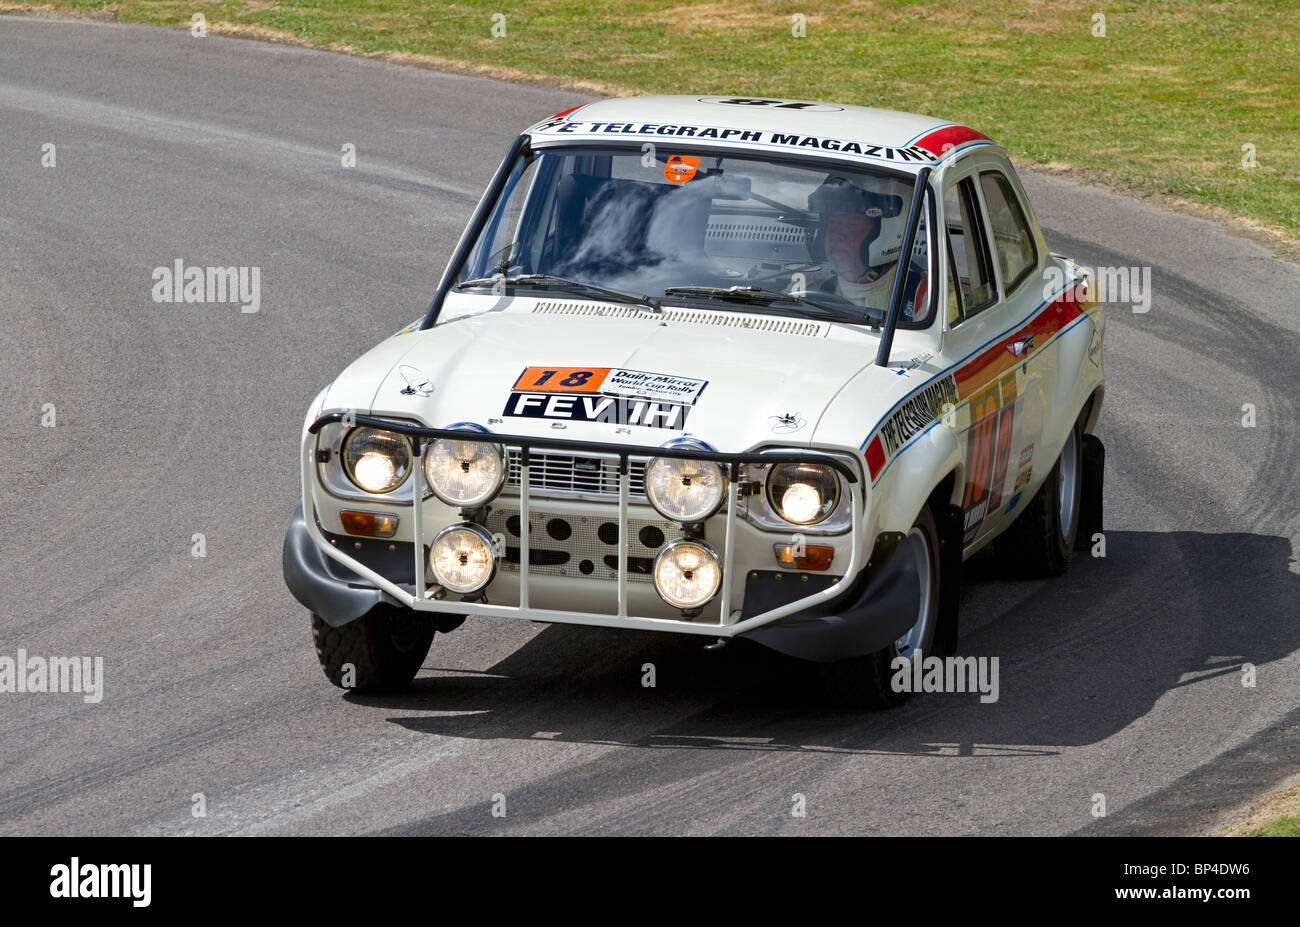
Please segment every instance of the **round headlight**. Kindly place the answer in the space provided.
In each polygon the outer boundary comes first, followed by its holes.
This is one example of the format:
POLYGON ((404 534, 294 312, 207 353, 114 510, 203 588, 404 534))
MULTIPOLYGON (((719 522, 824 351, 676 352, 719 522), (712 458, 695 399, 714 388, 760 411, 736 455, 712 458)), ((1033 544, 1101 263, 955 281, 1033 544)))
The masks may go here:
POLYGON ((451 506, 474 507, 491 500, 499 491, 506 477, 506 465, 504 452, 500 446, 479 440, 438 439, 425 451, 424 472, 430 488, 439 499, 451 506))
POLYGON ((718 591, 722 577, 722 569, 716 553, 704 543, 687 539, 680 539, 666 545, 659 553, 654 564, 654 584, 660 596, 671 605, 684 609, 698 608, 710 601, 718 591))
POLYGON ((357 427, 348 434, 343 444, 341 457, 344 469, 350 480, 363 491, 374 494, 390 493, 405 483, 411 472, 413 455, 409 441, 400 434, 376 428, 357 427))
POLYGON ((447 527, 437 534, 430 548, 429 566, 437 582, 450 592, 464 594, 476 592, 490 583, 495 572, 496 562, 492 539, 484 528, 467 523, 447 527))
POLYGON ((839 480, 834 470, 824 465, 811 464, 780 464, 773 467, 768 476, 766 487, 768 500, 774 511, 787 521, 797 525, 812 525, 823 521, 832 514, 838 504, 840 491, 839 480))
POLYGON ((693 523, 702 521, 714 514, 723 502, 726 485, 726 478, 722 467, 714 462, 686 459, 664 458, 654 458, 648 465, 644 475, 644 486, 647 497, 653 507, 666 518, 683 523, 693 523))

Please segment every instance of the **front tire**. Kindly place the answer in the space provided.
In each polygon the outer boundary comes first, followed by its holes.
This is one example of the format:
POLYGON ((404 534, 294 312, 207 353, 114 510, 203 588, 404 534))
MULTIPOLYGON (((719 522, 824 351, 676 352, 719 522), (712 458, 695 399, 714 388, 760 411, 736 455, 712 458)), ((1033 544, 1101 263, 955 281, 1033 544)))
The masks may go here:
POLYGON ((820 665, 821 680, 828 699, 841 707, 875 709, 895 707, 907 701, 911 693, 895 691, 891 683, 895 671, 891 665, 899 656, 909 660, 932 650, 939 616, 940 573, 939 534, 935 520, 927 504, 893 556, 911 556, 918 586, 917 622, 896 641, 876 652, 858 657, 820 665))
POLYGON ((360 618, 339 627, 332 627, 316 614, 312 614, 312 634, 320 664, 328 680, 337 687, 363 693, 393 693, 405 690, 422 666, 432 644, 435 629, 428 618, 403 609, 379 608, 360 618))

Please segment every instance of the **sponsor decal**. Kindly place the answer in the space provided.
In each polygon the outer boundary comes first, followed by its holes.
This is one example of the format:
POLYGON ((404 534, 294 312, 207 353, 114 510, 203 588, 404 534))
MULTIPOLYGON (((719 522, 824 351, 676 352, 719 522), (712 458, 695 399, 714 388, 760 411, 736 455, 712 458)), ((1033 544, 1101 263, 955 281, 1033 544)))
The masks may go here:
POLYGON ((988 385, 971 399, 971 423, 967 433, 966 462, 967 482, 962 506, 965 511, 963 545, 969 545, 976 538, 985 517, 999 508, 1006 480, 1014 423, 1015 402, 1018 395, 1015 372, 1011 371, 988 385))
POLYGON ((432 383, 418 368, 408 365, 399 365, 398 372, 405 384, 399 391, 401 395, 419 395, 425 397, 432 395, 434 388, 432 383))
POLYGON ((996 511, 1001 504, 1003 488, 1006 482, 1012 439, 1014 408, 1018 393, 1017 388, 1016 373, 1012 371, 1003 376, 1000 383, 1001 391, 1001 410, 999 418, 998 447, 995 451, 995 467, 992 482, 992 492, 990 497, 988 511, 996 511))
POLYGON ((793 412, 769 416, 772 433, 788 433, 797 431, 804 427, 807 420, 797 412, 793 412))
MULTIPOLYGON (((895 369, 895 373, 900 376, 907 377, 911 377, 911 372, 919 368, 933 357, 933 353, 925 352, 915 356, 908 361, 902 363, 895 369)), ((919 304, 923 301, 918 294, 918 298, 914 301, 919 304)))
POLYGON ((939 378, 908 399, 889 415, 881 427, 879 437, 883 443, 883 453, 885 458, 891 457, 912 437, 941 416, 945 405, 956 406, 959 400, 954 376, 947 375, 939 378))
POLYGON ((1006 508, 1006 513, 1010 513, 1016 508, 1022 497, 1021 493, 1017 492, 1009 501, 1006 508))
POLYGON ((553 135, 564 134, 686 138, 774 145, 783 147, 835 152, 900 163, 933 163, 940 160, 940 153, 922 145, 892 146, 873 145, 855 140, 762 130, 745 130, 727 127, 633 122, 627 123, 614 122, 550 121, 536 127, 532 132, 553 135))
POLYGON ((665 164, 664 173, 665 178, 670 182, 679 184, 687 182, 693 178, 698 168, 700 160, 698 156, 671 155, 665 164))
POLYGON ((1028 465, 1032 459, 1035 446, 1034 443, 1031 443, 1023 449, 1020 456, 1017 470, 1021 469, 1028 465))
POLYGON ((833 104, 813 102, 763 98, 713 97, 702 97, 697 100, 702 103, 772 108, 786 110, 796 110, 806 112, 833 112, 842 111, 843 107, 833 104))
POLYGON ((556 367, 527 367, 517 379, 509 395, 502 415, 554 420, 552 427, 562 427, 561 422, 600 422, 677 430, 684 430, 688 414, 707 384, 704 380, 618 368, 556 367))
POLYGON ((1027 466, 1020 470, 1017 475, 1014 487, 1016 494, 1028 484, 1032 477, 1032 466, 1027 466))

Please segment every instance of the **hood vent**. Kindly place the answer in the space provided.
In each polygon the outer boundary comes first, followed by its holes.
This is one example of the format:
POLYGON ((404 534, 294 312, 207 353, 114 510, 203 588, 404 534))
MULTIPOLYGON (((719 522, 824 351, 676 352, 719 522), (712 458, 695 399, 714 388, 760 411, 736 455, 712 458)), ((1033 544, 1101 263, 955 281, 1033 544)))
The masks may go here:
POLYGON ((624 306, 591 302, 567 302, 539 301, 532 310, 533 314, 583 316, 607 318, 640 319, 648 321, 662 321, 752 330, 804 337, 825 337, 831 327, 828 323, 772 316, 721 311, 675 308, 667 308, 661 313, 624 306))

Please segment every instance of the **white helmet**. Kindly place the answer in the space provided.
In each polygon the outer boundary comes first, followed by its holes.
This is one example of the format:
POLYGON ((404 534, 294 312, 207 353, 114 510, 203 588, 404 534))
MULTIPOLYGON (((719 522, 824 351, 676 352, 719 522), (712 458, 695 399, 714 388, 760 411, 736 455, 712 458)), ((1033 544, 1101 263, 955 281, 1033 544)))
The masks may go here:
POLYGON ((846 174, 830 174, 823 183, 808 196, 808 209, 818 214, 819 222, 810 241, 810 249, 816 259, 825 259, 825 244, 832 214, 843 213, 862 215, 879 221, 863 227, 860 245, 861 264, 871 269, 899 260, 904 227, 906 220, 904 207, 910 199, 913 190, 907 183, 883 177, 846 174))

